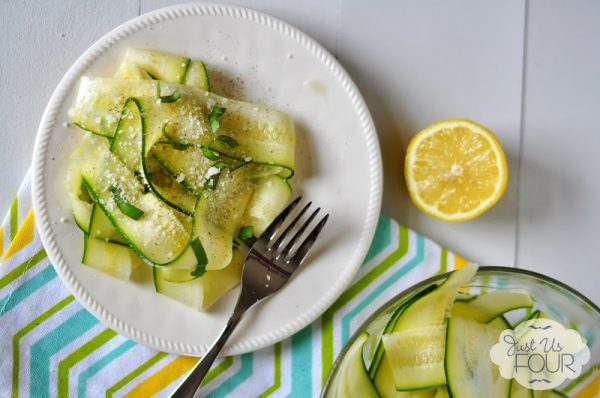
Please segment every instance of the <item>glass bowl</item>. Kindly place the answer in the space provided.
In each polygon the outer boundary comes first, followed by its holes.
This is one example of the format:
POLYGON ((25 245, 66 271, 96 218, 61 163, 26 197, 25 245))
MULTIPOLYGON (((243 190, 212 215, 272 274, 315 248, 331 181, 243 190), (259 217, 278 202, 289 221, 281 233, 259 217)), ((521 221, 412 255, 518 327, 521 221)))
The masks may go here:
MULTIPOLYGON (((590 360, 584 367, 580 377, 574 380, 566 379, 557 389, 569 396, 595 377, 591 373, 600 372, 600 308, 590 300, 572 288, 556 280, 541 274, 522 269, 496 266, 479 267, 475 276, 462 292, 470 294, 479 294, 494 290, 515 289, 527 291, 534 301, 534 309, 542 310, 553 317, 566 327, 575 329, 585 338, 590 349, 590 360)), ((390 317, 398 308, 424 289, 447 278, 449 273, 435 276, 415 285, 400 293, 381 307, 357 329, 335 361, 322 392, 321 396, 326 398, 332 388, 342 362, 349 348, 365 330, 370 336, 364 348, 363 358, 368 369, 372 354, 390 317)), ((507 320, 512 324, 526 315, 526 309, 508 312, 507 320)))

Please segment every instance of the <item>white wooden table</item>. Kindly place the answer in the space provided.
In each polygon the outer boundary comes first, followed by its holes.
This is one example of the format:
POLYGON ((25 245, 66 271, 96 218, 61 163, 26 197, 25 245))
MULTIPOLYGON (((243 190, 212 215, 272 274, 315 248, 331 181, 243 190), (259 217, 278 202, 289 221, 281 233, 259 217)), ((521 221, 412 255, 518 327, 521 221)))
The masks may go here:
MULTIPOLYGON (((345 66, 365 96, 376 123, 383 151, 385 182, 383 213, 426 235, 467 257, 483 264, 514 265, 542 272, 565 282, 600 304, 600 177, 600 1, 519 0, 417 0, 409 1, 307 0, 300 2, 276 0, 231 0, 236 4, 262 10, 296 26, 323 44, 345 66), (508 155, 510 174, 508 189, 500 203, 477 220, 460 224, 443 224, 419 212, 409 200, 402 179, 403 149, 413 134, 434 121, 458 117, 472 118, 491 128, 500 139, 508 155)), ((178 2, 167 0, 113 0, 109 1, 43 0, 30 2, 0 1, 0 209, 7 209, 29 165, 37 126, 45 105, 59 79, 79 54, 110 29, 138 14, 178 2)))

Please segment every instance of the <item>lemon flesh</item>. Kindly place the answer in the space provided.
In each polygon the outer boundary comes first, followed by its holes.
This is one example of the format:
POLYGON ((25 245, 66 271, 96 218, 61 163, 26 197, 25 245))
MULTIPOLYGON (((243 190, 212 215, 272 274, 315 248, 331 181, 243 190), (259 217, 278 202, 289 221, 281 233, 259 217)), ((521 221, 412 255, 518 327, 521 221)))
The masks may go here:
POLYGON ((498 140, 488 129, 472 121, 463 119, 453 119, 436 123, 419 132, 411 141, 408 148, 405 163, 405 174, 408 191, 415 205, 423 211, 432 216, 444 221, 454 222, 470 220, 478 216, 495 204, 505 192, 508 174, 505 155, 498 140))

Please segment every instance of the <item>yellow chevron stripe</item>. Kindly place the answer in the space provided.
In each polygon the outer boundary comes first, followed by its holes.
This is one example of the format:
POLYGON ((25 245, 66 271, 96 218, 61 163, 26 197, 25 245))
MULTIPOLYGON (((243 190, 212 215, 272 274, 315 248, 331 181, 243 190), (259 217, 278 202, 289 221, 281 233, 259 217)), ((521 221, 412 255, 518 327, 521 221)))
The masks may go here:
POLYGON ((468 261, 462 257, 455 254, 454 257, 454 269, 460 269, 466 265, 467 263, 468 265, 468 261))
POLYGON ((145 398, 150 397, 162 390, 174 381, 190 370, 198 361, 198 358, 192 357, 180 356, 137 386, 122 398, 145 398))
POLYGON ((600 394, 600 374, 598 374, 590 383, 581 389, 578 393, 573 396, 573 398, 597 398, 600 394))
POLYGON ((2 262, 3 261, 9 258, 17 252, 32 242, 34 238, 34 214, 33 209, 31 209, 22 224, 13 240, 11 242, 6 252, 2 258, 2 262))

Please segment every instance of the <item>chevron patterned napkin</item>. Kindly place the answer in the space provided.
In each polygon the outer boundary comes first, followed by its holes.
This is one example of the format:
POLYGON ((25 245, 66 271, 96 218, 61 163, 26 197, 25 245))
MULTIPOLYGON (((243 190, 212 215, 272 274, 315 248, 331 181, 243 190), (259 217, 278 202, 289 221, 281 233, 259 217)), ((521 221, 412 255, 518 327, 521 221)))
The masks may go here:
MULTIPOLYGON (((28 174, 0 230, 0 397, 166 397, 198 359, 159 352, 129 340, 102 324, 76 301, 57 276, 47 257, 36 230, 34 213, 32 209, 30 179, 28 174)), ((218 359, 204 382, 203 392, 205 397, 301 397, 318 396, 336 357, 356 329, 379 307, 396 294, 431 275, 460 267, 465 260, 388 218, 380 217, 374 240, 363 264, 352 285, 321 317, 291 337, 270 347, 237 356, 218 359)), ((577 398, 594 397, 600 390, 600 377, 591 370, 568 386, 579 389, 577 398)))

